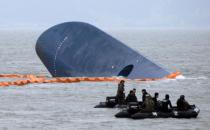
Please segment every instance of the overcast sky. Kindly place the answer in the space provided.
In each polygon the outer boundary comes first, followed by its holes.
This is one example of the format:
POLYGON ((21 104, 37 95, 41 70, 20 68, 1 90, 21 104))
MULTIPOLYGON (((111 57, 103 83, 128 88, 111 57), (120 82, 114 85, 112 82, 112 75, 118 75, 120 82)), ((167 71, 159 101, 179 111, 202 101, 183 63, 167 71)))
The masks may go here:
POLYGON ((109 28, 210 28, 210 0, 0 0, 0 28, 27 27, 38 27, 49 26, 63 22, 68 21, 81 21, 90 23, 100 27, 109 28))

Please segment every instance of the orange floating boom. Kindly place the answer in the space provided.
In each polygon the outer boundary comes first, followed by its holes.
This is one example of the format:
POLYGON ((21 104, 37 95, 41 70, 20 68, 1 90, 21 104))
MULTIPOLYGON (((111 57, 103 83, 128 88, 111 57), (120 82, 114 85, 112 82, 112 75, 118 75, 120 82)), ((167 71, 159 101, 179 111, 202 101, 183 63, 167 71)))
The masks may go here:
MULTIPOLYGON (((128 80, 128 79, 116 77, 63 77, 51 78, 47 78, 44 76, 29 75, 13 74, 0 74, 0 78, 24 78, 26 79, 22 79, 14 81, 6 81, 0 82, 0 87, 16 86, 22 86, 31 83, 72 83, 85 81, 90 82, 97 82, 110 81, 108 82, 123 80, 128 80)), ((176 77, 181 75, 181 72, 177 71, 177 72, 172 73, 165 77, 160 79, 161 78, 152 78, 138 79, 134 79, 134 81, 155 81, 163 79, 175 79, 176 77)))

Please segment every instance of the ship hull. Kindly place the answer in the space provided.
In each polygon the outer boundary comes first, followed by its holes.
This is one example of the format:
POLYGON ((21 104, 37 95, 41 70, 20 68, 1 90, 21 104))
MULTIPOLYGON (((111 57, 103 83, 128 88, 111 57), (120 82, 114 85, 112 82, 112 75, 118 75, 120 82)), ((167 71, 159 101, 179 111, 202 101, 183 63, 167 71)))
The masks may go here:
POLYGON ((67 22, 52 27, 45 31, 38 39, 36 45, 36 51, 41 60, 49 71, 53 77, 100 77, 123 76, 131 79, 146 78, 163 78, 171 73, 160 66, 150 60, 138 52, 132 49, 120 41, 114 38, 108 34, 92 25, 86 23, 78 22, 67 22))

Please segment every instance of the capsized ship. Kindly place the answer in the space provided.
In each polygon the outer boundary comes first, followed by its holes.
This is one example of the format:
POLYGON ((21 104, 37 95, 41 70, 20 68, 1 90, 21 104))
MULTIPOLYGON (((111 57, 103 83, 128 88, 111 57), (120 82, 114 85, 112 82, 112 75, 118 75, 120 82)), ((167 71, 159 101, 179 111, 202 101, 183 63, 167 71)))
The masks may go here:
POLYGON ((130 79, 153 78, 161 78, 165 77, 171 73, 144 56, 108 34, 94 26, 87 23, 79 22, 67 22, 65 23, 59 24, 52 27, 45 31, 38 39, 36 45, 36 51, 41 60, 44 64, 53 77, 101 77, 122 76, 126 77, 130 79))

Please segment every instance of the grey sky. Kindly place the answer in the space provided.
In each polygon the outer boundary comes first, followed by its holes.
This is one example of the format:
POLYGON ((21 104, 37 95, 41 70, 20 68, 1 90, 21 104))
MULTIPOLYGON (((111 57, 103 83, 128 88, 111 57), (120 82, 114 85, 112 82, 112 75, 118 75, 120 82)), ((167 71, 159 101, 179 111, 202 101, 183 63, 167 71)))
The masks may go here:
POLYGON ((36 27, 49 26, 63 22, 68 21, 81 21, 90 23, 100 27, 115 28, 178 28, 210 28, 210 0, 0 0, 0 27, 36 27))

